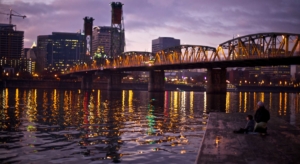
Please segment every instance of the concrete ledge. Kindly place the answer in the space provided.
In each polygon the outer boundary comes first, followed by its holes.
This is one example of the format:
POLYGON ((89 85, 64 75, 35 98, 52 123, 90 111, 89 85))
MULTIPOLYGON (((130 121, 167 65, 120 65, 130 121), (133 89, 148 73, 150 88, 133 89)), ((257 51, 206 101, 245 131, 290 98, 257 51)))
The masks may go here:
POLYGON ((268 135, 264 136, 257 134, 236 134, 231 131, 238 129, 246 124, 245 116, 248 114, 244 113, 210 113, 209 119, 206 131, 199 155, 197 159, 196 163, 200 164, 215 163, 281 163, 300 163, 300 129, 287 123, 283 120, 272 116, 268 124, 268 135))

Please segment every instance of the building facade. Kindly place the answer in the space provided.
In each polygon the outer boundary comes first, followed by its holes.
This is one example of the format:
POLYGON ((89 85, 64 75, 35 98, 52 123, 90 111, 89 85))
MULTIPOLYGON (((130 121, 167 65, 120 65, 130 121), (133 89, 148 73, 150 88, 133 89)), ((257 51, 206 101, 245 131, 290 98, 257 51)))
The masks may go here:
POLYGON ((107 55, 110 55, 111 39, 111 27, 105 26, 97 26, 93 28, 93 32, 92 47, 92 55, 97 56, 100 50, 100 53, 103 53, 107 55), (102 52, 103 51, 105 52, 102 52))
POLYGON ((27 72, 33 75, 34 74, 35 74, 36 65, 37 55, 37 48, 35 42, 34 42, 32 46, 29 48, 24 48, 23 54, 21 59, 23 64, 22 65, 22 70, 23 72, 27 72))
POLYGON ((105 57, 103 55, 107 56, 109 59, 109 57, 113 57, 120 54, 124 52, 125 41, 124 39, 125 37, 120 35, 124 35, 124 33, 119 32, 118 33, 117 28, 113 28, 109 26, 97 26, 93 28, 93 32, 92 37, 93 35, 92 44, 92 53, 93 57, 99 57, 99 52, 103 54, 100 55, 101 57, 105 57), (120 46, 117 52, 111 52, 114 50, 111 50, 112 46, 113 43, 120 46), (113 37, 112 35, 113 32, 113 37))
POLYGON ((63 73, 70 67, 76 64, 82 64, 86 59, 84 47, 85 41, 84 36, 79 33, 69 33, 57 32, 53 32, 52 35, 43 35, 37 37, 37 54, 36 58, 37 62, 37 69, 39 72, 44 71, 55 71, 63 73))
POLYGON ((156 53, 158 51, 168 48, 176 46, 179 46, 180 44, 180 39, 175 39, 171 37, 160 37, 157 39, 152 40, 152 53, 156 53))
POLYGON ((16 27, 15 25, 5 24, 0 24, 0 58, 5 58, 9 60, 12 59, 18 59, 20 58, 23 51, 24 37, 24 31, 16 31, 15 28, 16 27))

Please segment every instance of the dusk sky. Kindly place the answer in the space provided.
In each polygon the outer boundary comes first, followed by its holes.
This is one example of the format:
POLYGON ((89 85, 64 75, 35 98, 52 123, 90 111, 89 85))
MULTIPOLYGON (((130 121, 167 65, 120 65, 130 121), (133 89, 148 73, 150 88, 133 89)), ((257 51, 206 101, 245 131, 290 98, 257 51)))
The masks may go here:
MULTIPOLYGON (((233 38, 233 36, 250 34, 264 32, 279 32, 300 33, 300 0, 120 0, 124 4, 123 11, 125 27, 126 47, 126 51, 151 51, 151 40, 160 37, 172 37, 181 39, 181 44, 198 44, 216 47, 218 44, 233 38)), ((83 28, 83 17, 88 16, 95 18, 94 26, 110 26, 111 15, 110 0, 0 0, 0 12, 5 13, 9 13, 10 8, 28 17, 24 19, 17 17, 12 17, 12 22, 17 25, 18 30, 25 31, 24 47, 30 47, 34 41, 36 41, 38 35, 48 35, 54 32, 76 32, 83 28)), ((0 23, 8 23, 8 16, 0 14, 0 23)))

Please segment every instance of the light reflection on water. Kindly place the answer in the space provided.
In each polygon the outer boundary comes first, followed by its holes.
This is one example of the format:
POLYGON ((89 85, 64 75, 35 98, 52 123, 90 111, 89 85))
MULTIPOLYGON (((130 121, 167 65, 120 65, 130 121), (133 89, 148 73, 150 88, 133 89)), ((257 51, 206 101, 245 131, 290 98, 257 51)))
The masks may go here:
MULTIPOLYGON (((197 152, 205 131, 207 117, 205 113, 210 111, 207 99, 212 98, 201 92, 176 92, 150 93, 143 91, 130 91, 111 92, 96 90, 88 92, 79 90, 54 90, 33 89, 29 90, 13 89, 2 89, 0 96, 0 161, 25 163, 47 161, 51 163, 76 163, 99 162, 108 163, 112 162, 133 163, 152 163, 156 162, 167 163, 193 162, 196 158, 197 152)), ((227 92, 224 109, 226 113, 239 112, 249 112, 253 111, 258 100, 263 100, 273 116, 279 116, 294 125, 300 126, 299 115, 299 94, 292 93, 234 92, 227 92)))
POLYGON ((52 163, 83 163, 100 161, 106 163, 115 162, 132 163, 147 163, 171 161, 194 161, 196 157, 206 126, 207 115, 203 113, 203 99, 204 93, 182 92, 151 93, 138 91, 130 91, 110 92, 97 90, 88 92, 79 90, 59 90, 55 89, 51 90, 35 89, 28 90, 14 89, 3 89, 0 98, 1 103, 0 112, 0 160, 5 162, 38 163, 46 161, 52 163))

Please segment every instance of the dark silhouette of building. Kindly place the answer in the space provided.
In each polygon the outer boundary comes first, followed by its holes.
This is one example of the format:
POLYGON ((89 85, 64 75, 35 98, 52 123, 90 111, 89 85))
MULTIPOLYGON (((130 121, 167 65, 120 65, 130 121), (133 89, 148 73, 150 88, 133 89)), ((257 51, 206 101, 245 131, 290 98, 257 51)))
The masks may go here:
POLYGON ((84 36, 79 33, 71 33, 57 32, 53 32, 52 35, 42 35, 37 37, 37 57, 36 55, 37 61, 37 71, 40 72, 45 70, 52 71, 58 71, 63 73, 71 66, 78 64, 82 64, 85 57, 84 40, 84 36))
POLYGON ((160 37, 157 39, 152 40, 152 53, 156 53, 156 52, 167 48, 176 46, 180 45, 180 39, 175 39, 171 37, 160 37))
POLYGON ((0 56, 1 58, 5 58, 9 60, 12 59, 19 59, 21 56, 23 50, 24 38, 24 31, 16 31, 15 28, 16 27, 15 25, 7 24, 0 24, 0 56))

